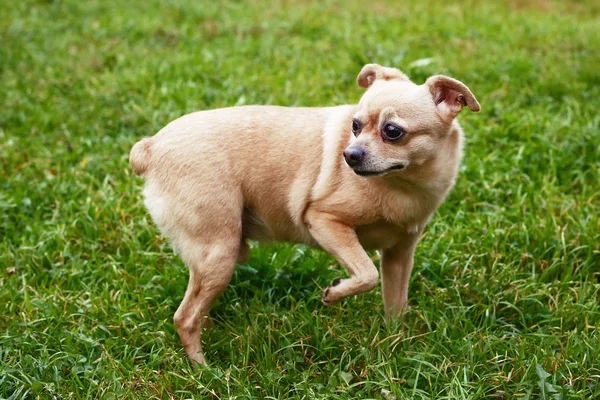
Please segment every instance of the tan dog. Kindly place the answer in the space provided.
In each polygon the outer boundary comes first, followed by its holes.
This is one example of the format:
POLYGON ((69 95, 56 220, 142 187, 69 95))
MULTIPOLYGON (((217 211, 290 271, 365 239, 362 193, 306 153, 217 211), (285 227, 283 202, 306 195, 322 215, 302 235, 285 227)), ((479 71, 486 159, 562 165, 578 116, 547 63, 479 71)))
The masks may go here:
POLYGON ((461 82, 445 76, 432 76, 422 85, 416 85, 397 69, 367 64, 356 79, 359 85, 367 90, 358 104, 324 108, 290 108, 270 106, 244 106, 191 113, 172 122, 151 138, 144 138, 131 149, 130 160, 133 170, 145 178, 145 203, 155 222, 190 269, 189 284, 183 300, 174 317, 183 346, 192 360, 205 364, 200 341, 201 319, 206 317, 213 302, 228 287, 236 262, 245 262, 249 252, 247 239, 302 243, 321 248, 333 255, 349 272, 349 279, 336 279, 322 294, 322 304, 330 305, 348 296, 369 291, 377 285, 379 272, 364 249, 380 249, 384 307, 387 316, 399 315, 406 306, 409 278, 413 265, 413 254, 421 232, 454 183, 462 154, 463 133, 455 118, 464 105, 477 112, 481 108, 470 90, 461 82))

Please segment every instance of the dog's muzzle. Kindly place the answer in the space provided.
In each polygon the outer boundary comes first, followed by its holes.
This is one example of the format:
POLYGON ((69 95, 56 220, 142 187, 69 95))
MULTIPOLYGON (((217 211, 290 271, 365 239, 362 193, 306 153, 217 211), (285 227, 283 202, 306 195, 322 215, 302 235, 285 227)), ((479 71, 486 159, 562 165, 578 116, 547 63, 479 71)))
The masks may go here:
POLYGON ((350 146, 344 150, 343 155, 346 162, 349 166, 353 168, 358 166, 363 160, 365 156, 365 151, 363 148, 356 146, 350 146))

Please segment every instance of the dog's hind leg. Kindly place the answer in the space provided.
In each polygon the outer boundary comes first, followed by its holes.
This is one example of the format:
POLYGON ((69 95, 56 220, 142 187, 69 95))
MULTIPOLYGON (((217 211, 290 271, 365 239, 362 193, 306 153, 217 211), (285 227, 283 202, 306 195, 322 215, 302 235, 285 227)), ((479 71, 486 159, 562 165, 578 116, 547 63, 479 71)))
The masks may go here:
POLYGON ((210 242, 193 238, 188 238, 178 245, 178 249, 189 268, 190 274, 188 286, 183 300, 175 314, 174 321, 182 343, 189 358, 201 364, 206 364, 202 349, 200 338, 203 323, 208 314, 213 303, 225 290, 231 279, 240 249, 240 243, 241 231, 221 230, 218 234, 213 234, 210 242))

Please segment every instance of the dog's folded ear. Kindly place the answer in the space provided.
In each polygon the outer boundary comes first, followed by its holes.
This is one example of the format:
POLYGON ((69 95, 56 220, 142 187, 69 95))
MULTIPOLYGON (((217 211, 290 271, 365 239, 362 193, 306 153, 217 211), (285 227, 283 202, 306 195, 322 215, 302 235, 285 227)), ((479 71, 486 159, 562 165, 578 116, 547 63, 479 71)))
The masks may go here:
POLYGON ((367 88, 371 86, 377 79, 390 80, 410 80, 407 76, 399 70, 395 68, 384 67, 380 65, 376 64, 366 64, 362 69, 357 78, 357 82, 360 87, 367 88))
POLYGON ((425 84, 428 88, 433 98, 433 101, 443 114, 447 114, 452 118, 456 117, 461 110, 463 106, 468 106, 471 111, 476 112, 480 112, 480 105, 475 97, 466 85, 455 79, 441 75, 438 75, 428 78, 425 84))

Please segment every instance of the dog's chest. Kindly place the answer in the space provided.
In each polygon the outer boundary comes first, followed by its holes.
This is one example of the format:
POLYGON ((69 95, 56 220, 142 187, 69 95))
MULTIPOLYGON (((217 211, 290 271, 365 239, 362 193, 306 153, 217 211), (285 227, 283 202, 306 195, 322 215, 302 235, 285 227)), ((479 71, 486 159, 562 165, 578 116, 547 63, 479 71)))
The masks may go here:
POLYGON ((405 227, 408 231, 412 231, 412 225, 418 225, 426 221, 437 207, 439 203, 438 196, 426 194, 415 190, 408 193, 397 193, 390 191, 380 197, 379 202, 379 213, 381 220, 392 222, 393 224, 405 227))
POLYGON ((382 196, 379 200, 375 215, 375 220, 367 221, 357 224, 355 230, 362 246, 366 249, 384 249, 389 248, 395 245, 407 234, 412 234, 420 232, 435 209, 436 205, 435 199, 431 198, 416 196, 407 196, 395 194, 391 194, 387 196, 382 196))

